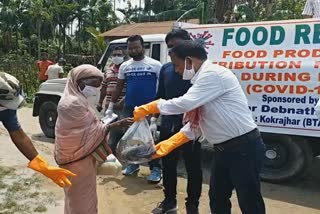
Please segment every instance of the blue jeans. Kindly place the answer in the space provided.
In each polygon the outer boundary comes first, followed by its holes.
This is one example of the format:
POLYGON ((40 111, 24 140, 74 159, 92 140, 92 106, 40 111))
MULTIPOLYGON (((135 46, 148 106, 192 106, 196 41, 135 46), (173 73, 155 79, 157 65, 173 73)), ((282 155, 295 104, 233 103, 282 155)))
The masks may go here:
MULTIPOLYGON (((134 117, 133 116, 134 107, 125 107, 123 113, 124 118, 130 117, 134 117)), ((150 160, 152 161, 148 162, 150 170, 151 170, 155 167, 161 168, 160 159, 153 159, 155 160, 150 160)))
POLYGON ((233 189, 235 189, 241 211, 245 214, 265 214, 265 205, 260 190, 260 179, 259 174, 263 163, 265 150, 265 146, 261 137, 250 137, 247 134, 246 140, 236 147, 236 149, 221 151, 214 151, 214 161, 212 165, 209 194, 211 212, 215 214, 231 214, 231 204, 230 199, 233 189))

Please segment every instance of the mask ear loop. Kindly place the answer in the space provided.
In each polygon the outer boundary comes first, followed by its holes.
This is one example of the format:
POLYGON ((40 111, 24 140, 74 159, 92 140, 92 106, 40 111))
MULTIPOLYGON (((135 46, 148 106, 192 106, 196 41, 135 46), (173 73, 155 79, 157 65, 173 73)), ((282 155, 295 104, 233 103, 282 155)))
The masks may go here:
MULTIPOLYGON (((189 69, 187 69, 187 58, 185 58, 185 70, 191 70, 189 69)), ((194 67, 193 63, 191 63, 191 69, 196 70, 194 68, 194 67)))

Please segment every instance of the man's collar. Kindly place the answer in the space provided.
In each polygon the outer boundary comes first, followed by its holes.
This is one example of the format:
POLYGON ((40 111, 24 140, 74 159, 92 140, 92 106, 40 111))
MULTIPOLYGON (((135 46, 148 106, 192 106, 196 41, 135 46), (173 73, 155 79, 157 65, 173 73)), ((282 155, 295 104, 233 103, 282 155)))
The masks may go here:
POLYGON ((210 63, 207 59, 206 61, 204 61, 198 70, 195 74, 193 78, 191 79, 191 83, 194 84, 198 78, 198 77, 200 73, 207 64, 210 63))

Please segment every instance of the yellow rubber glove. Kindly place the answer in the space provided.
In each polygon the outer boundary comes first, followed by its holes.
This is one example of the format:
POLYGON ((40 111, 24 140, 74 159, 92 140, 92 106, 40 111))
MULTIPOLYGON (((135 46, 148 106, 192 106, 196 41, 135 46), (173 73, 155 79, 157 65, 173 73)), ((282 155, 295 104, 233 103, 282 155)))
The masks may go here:
POLYGON ((146 116, 150 114, 153 114, 160 113, 160 112, 157 106, 158 102, 158 100, 151 102, 147 104, 143 105, 140 106, 135 108, 133 113, 134 115, 134 121, 137 121, 142 119, 146 116))
POLYGON ((181 131, 177 133, 170 138, 159 143, 155 146, 156 150, 156 154, 154 154, 153 159, 159 158, 164 156, 168 154, 175 149, 180 146, 190 141, 190 139, 181 131))
POLYGON ((47 162, 39 155, 37 155, 33 160, 29 162, 28 167, 32 169, 41 173, 52 180, 62 188, 66 186, 66 185, 71 186, 71 183, 67 176, 75 176, 77 175, 65 169, 61 169, 63 168, 49 166, 47 162))

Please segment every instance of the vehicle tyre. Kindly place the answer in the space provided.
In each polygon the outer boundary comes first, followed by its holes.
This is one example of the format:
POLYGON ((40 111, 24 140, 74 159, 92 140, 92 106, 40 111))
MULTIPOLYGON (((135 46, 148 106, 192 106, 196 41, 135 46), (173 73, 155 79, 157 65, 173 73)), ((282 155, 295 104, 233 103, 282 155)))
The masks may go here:
POLYGON ((51 101, 46 101, 41 105, 39 113, 39 122, 42 130, 45 135, 50 138, 54 138, 55 136, 55 126, 57 118, 57 104, 51 101))
POLYGON ((312 162, 313 157, 312 150, 310 146, 304 139, 298 137, 282 136, 278 135, 274 135, 271 137, 264 137, 264 141, 266 145, 265 161, 263 167, 261 171, 261 178, 262 180, 274 183, 279 183, 292 180, 297 179, 304 175, 307 171, 312 162))

